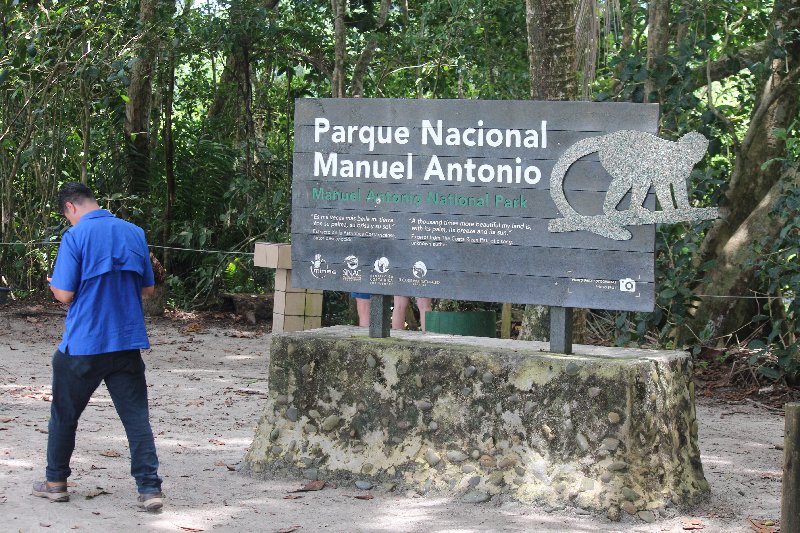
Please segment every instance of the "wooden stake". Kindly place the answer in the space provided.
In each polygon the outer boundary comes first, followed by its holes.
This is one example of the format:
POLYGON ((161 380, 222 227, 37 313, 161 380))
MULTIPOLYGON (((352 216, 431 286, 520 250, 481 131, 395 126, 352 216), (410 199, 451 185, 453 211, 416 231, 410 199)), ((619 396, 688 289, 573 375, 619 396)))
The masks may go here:
POLYGON ((783 469, 782 492, 782 508, 780 528, 782 533, 800 533, 800 403, 788 403, 785 407, 784 465, 783 469))
POLYGON ((511 334, 511 303, 503 303, 501 310, 501 338, 506 339, 510 338, 511 334))

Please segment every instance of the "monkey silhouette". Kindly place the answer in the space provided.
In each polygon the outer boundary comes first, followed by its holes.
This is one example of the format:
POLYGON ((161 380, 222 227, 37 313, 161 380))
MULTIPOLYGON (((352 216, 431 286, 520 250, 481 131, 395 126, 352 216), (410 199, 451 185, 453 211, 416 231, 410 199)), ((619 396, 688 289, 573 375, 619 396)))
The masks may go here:
POLYGON ((570 166, 584 156, 597 152, 602 165, 612 177, 603 205, 603 212, 607 215, 619 213, 616 208, 627 193, 631 191, 630 210, 636 212, 651 212, 642 206, 651 187, 654 187, 663 212, 691 209, 688 197, 686 182, 694 165, 702 159, 708 147, 708 141, 702 134, 695 132, 687 133, 677 141, 666 140, 644 132, 628 130, 622 130, 608 134, 582 139, 566 150, 558 160, 551 173, 550 186, 551 195, 560 212, 566 217, 583 217, 567 201, 564 191, 564 179, 570 166), (674 194, 674 205, 670 185, 674 194))

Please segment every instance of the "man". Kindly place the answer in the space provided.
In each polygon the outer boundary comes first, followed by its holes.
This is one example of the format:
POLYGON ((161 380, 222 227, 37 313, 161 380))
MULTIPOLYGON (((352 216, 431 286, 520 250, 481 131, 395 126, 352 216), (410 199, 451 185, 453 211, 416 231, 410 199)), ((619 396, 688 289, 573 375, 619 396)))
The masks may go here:
POLYGON ((59 208, 72 226, 63 235, 52 278, 48 278, 55 298, 70 305, 65 322, 64 338, 53 355, 52 401, 48 435, 46 481, 34 483, 32 494, 57 502, 68 502, 67 479, 71 473, 69 465, 74 446, 78 420, 94 391, 104 380, 127 435, 131 457, 131 473, 137 484, 139 505, 149 511, 159 510, 163 504, 155 443, 149 420, 145 366, 139 349, 149 348, 142 307, 142 297, 154 293, 154 277, 143 229, 117 218, 99 206, 89 188, 79 183, 67 183, 59 191, 59 208))

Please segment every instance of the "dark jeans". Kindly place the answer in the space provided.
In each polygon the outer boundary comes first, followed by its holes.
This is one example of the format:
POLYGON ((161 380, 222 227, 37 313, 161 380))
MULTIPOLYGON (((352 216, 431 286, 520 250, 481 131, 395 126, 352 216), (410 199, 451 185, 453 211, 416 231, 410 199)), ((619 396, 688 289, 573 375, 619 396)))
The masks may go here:
POLYGON ((71 473, 69 465, 74 448, 78 420, 98 386, 104 380, 127 435, 131 457, 131 475, 135 478, 139 493, 153 493, 161 491, 161 478, 157 475, 158 463, 153 434, 150 426, 144 362, 138 349, 87 356, 69 356, 56 349, 52 362, 53 373, 51 415, 49 424, 46 477, 48 481, 65 481, 71 473))

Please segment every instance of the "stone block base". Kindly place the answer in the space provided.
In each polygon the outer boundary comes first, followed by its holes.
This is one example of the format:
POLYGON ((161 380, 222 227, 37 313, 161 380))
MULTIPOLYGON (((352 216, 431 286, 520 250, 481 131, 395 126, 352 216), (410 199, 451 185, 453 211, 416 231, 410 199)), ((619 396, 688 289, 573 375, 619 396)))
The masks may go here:
POLYGON ((523 501, 574 505, 619 517, 620 510, 652 516, 651 510, 673 503, 691 504, 709 491, 700 463, 690 357, 684 352, 639 350, 576 346, 574 356, 546 353, 547 343, 541 343, 393 331, 390 339, 368 338, 366 328, 338 327, 273 336, 269 380, 270 393, 243 468, 253 474, 317 475, 321 478, 360 479, 376 482, 391 481, 402 488, 460 496, 469 501, 483 501, 501 494, 523 501))

